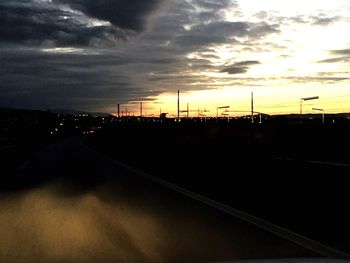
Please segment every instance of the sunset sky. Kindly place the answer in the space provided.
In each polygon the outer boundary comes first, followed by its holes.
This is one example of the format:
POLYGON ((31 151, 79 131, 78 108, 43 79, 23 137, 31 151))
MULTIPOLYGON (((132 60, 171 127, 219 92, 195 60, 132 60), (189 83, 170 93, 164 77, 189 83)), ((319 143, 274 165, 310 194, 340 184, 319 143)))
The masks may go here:
POLYGON ((171 115, 176 113, 176 91, 181 90, 181 108, 185 109, 188 102, 192 110, 207 108, 213 116, 217 106, 230 105, 233 115, 250 108, 250 93, 254 91, 256 111, 273 114, 298 112, 300 97, 319 96, 319 100, 305 102, 304 112, 312 112, 312 107, 321 108, 328 112, 350 111, 350 2, 346 0, 297 0, 289 1, 267 0, 108 0, 101 1, 85 0, 1 0, 0 5, 0 107, 43 109, 70 109, 107 112, 116 112, 117 103, 128 105, 129 111, 138 109, 137 101, 145 101, 144 108, 148 114, 158 114, 160 108, 171 115))

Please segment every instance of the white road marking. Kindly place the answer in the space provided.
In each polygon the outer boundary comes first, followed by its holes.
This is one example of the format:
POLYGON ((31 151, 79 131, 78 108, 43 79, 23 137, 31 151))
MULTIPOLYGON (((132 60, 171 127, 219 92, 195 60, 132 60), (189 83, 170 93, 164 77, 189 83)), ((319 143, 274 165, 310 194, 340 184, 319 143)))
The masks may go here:
POLYGON ((153 176, 135 168, 116 160, 114 160, 101 154, 102 156, 118 166, 122 167, 127 170, 174 191, 175 191, 193 199, 201 202, 207 205, 222 211, 226 213, 258 227, 294 243, 328 258, 350 258, 349 254, 320 243, 311 239, 289 230, 244 212, 196 193, 169 182, 163 179, 153 176))
POLYGON ((290 161, 301 162, 315 164, 325 165, 332 166, 342 167, 346 167, 350 168, 350 164, 345 163, 331 162, 322 161, 312 160, 300 160, 292 158, 286 157, 278 157, 274 158, 277 160, 290 161))

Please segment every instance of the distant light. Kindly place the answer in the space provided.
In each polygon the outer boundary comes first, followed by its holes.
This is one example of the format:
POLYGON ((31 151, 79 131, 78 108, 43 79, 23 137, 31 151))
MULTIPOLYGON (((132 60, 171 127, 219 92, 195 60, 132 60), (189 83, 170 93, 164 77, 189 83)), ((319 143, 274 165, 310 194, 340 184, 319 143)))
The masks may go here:
POLYGON ((61 123, 60 122, 60 126, 63 126, 65 124, 61 123))
POLYGON ((184 25, 183 27, 186 31, 190 31, 192 27, 191 25, 184 25))
POLYGON ((55 128, 56 133, 58 130, 58 128, 55 128))

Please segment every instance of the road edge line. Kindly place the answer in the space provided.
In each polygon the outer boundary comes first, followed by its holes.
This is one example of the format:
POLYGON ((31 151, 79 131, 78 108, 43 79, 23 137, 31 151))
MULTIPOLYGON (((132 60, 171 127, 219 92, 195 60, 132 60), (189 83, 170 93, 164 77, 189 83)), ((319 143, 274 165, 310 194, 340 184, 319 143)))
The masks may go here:
POLYGON ((294 232, 283 227, 279 226, 257 217, 209 198, 186 189, 173 183, 169 182, 165 180, 142 171, 136 168, 111 158, 88 147, 87 147, 114 164, 132 172, 148 180, 195 200, 235 217, 243 221, 247 222, 276 235, 280 237, 319 254, 320 255, 329 258, 334 258, 349 259, 350 255, 344 252, 318 242, 314 240, 294 232))

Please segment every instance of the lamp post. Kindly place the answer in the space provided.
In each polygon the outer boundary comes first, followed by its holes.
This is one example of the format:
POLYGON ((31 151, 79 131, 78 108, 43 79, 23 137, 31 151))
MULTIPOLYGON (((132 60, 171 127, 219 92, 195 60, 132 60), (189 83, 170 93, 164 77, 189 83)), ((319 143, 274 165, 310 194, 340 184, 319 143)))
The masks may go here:
POLYGON ((229 124, 230 120, 230 111, 228 110, 226 110, 222 112, 221 115, 223 116, 227 116, 227 121, 229 124))
POLYGON ((302 123, 303 115, 302 107, 303 105, 303 101, 307 101, 319 99, 319 96, 312 96, 314 97, 309 97, 301 98, 300 101, 300 123, 302 123))
POLYGON ((254 94, 255 93, 251 92, 251 121, 253 125, 254 123, 254 94))
POLYGON ((177 120, 179 123, 180 119, 180 90, 178 90, 177 95, 177 120))
POLYGON ((325 118, 324 109, 314 108, 312 108, 312 110, 322 112, 322 125, 326 124, 325 123, 325 118))
POLYGON ((187 119, 189 119, 189 103, 187 103, 187 119))
POLYGON ((220 106, 222 107, 217 107, 216 118, 218 123, 218 117, 219 109, 228 109, 231 107, 229 106, 220 106))

